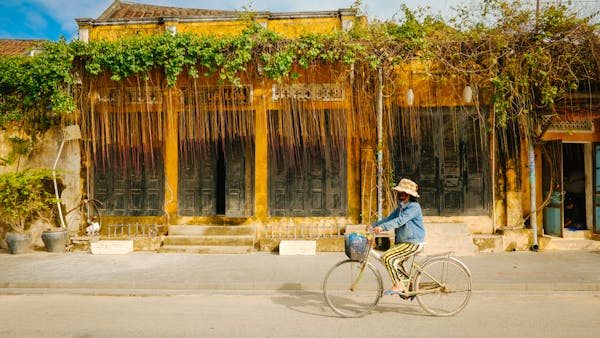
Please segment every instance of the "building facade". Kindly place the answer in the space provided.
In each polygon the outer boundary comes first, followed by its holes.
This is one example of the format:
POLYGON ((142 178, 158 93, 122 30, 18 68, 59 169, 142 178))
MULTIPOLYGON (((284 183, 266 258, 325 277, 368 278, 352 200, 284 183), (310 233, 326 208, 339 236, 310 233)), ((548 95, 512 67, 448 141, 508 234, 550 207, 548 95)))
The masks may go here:
MULTIPOLYGON (((159 71, 152 72, 147 80, 136 76, 118 81, 110 80, 110 74, 84 75, 81 87, 81 117, 86 194, 102 201, 105 223, 130 223, 250 225, 256 227, 258 239, 270 233, 286 233, 291 223, 295 231, 340 233, 344 225, 374 222, 382 208, 388 211, 395 202, 387 195, 377 204, 377 154, 380 149, 387 167, 382 179, 387 188, 404 176, 419 182, 422 206, 428 222, 463 222, 472 234, 492 234, 501 228, 523 227, 529 208, 527 143, 520 144, 521 162, 498 165, 498 140, 489 127, 491 116, 484 93, 473 98, 469 84, 460 79, 442 83, 431 80, 423 70, 424 65, 409 64, 389 70, 387 86, 377 86, 377 77, 361 77, 361 70, 341 65, 317 65, 307 69, 297 68, 298 79, 277 82, 264 77, 259 66, 250 64, 236 85, 224 83, 216 76, 180 76, 171 87, 159 71), (377 130, 383 131, 382 143, 378 145, 377 130), (378 114, 383 123, 378 127, 378 114)), ((114 40, 131 35, 194 33, 200 35, 239 34, 247 25, 247 20, 236 12, 162 7, 116 1, 96 19, 77 19, 80 41, 114 40)), ((599 233, 595 197, 599 190, 595 172, 600 171, 595 120, 589 114, 580 116, 566 129, 556 129, 557 121, 552 121, 544 139, 562 141, 563 166, 560 187, 569 177, 584 174, 584 187, 579 198, 585 205, 586 229, 592 233, 599 233)), ((256 12, 251 18, 266 29, 293 38, 309 33, 328 33, 345 30, 365 21, 349 8, 335 11, 291 13, 256 12)), ((554 209, 539 216, 540 234, 562 235, 564 208, 561 204, 558 217, 554 209)), ((536 146, 536 186, 546 187, 547 168, 541 158, 547 147, 536 146)), ((543 199, 544 188, 535 191, 539 201, 543 199)))

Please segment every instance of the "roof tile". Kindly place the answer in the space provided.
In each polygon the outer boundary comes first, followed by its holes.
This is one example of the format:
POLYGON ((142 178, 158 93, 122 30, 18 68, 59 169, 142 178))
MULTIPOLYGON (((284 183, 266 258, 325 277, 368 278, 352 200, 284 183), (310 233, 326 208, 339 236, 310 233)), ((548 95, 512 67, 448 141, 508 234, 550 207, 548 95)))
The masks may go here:
POLYGON ((125 19, 148 18, 173 17, 190 17, 209 16, 229 14, 230 15, 236 13, 235 11, 215 10, 202 9, 184 8, 161 6, 126 2, 116 0, 104 13, 103 12, 97 20, 114 20, 125 19))
POLYGON ((30 51, 36 48, 39 48, 44 40, 36 40, 14 39, 0 39, 0 55, 4 56, 11 55, 29 55, 30 51))

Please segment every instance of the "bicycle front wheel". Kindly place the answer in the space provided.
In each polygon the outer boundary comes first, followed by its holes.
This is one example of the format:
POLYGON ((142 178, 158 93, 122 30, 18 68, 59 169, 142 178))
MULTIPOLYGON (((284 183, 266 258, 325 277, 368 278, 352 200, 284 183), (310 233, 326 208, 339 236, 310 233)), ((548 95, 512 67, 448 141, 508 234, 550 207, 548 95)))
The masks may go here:
POLYGON ((415 285, 416 297, 419 303, 424 310, 429 313, 438 316, 451 316, 461 311, 468 304, 471 294, 471 281, 470 274, 464 266, 453 258, 444 258, 435 258, 425 263, 415 277, 415 285))
POLYGON ((367 263, 364 267, 361 262, 352 260, 346 260, 336 264, 327 273, 324 280, 323 287, 324 296, 327 303, 332 309, 336 313, 344 317, 360 317, 367 313, 377 304, 381 297, 383 287, 382 278, 378 270, 371 263, 367 263))

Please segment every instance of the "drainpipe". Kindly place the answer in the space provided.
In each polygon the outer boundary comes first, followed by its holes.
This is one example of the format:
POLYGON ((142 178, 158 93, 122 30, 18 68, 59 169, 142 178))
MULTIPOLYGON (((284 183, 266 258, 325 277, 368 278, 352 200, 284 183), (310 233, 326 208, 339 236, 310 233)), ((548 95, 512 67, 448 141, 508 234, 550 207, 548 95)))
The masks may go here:
POLYGON ((381 220, 383 217, 383 185, 382 181, 383 171, 383 116, 383 84, 382 67, 378 67, 378 85, 377 112, 377 183, 377 194, 378 208, 377 210, 378 220, 381 220))
POLYGON ((528 145, 529 151, 529 170, 530 192, 530 222, 533 233, 533 243, 529 250, 534 251, 538 251, 539 247, 538 248, 537 224, 537 220, 536 216, 537 212, 536 193, 536 176, 535 155, 534 151, 533 140, 529 140, 528 145))
POLYGON ((70 125, 61 129, 61 134, 62 138, 57 155, 54 162, 52 170, 53 182, 55 192, 55 196, 57 200, 57 206, 60 222, 62 228, 66 228, 66 226, 63 215, 61 205, 57 182, 56 169, 64 147, 65 143, 69 141, 81 139, 81 133, 79 125, 70 125))
POLYGON ((495 187, 496 181, 496 155, 495 157, 496 151, 496 138, 495 115, 495 111, 492 111, 492 143, 491 166, 491 183, 492 203, 491 208, 492 206, 492 229, 494 234, 497 229, 495 221, 496 212, 495 208, 496 200, 495 201, 496 196, 495 192, 496 186, 495 187))
POLYGON ((55 196, 57 200, 57 203, 56 201, 61 226, 62 228, 66 228, 66 224, 65 224, 61 206, 56 177, 56 168, 64 147, 65 141, 64 136, 61 141, 57 155, 52 169, 53 183, 55 192, 55 196))

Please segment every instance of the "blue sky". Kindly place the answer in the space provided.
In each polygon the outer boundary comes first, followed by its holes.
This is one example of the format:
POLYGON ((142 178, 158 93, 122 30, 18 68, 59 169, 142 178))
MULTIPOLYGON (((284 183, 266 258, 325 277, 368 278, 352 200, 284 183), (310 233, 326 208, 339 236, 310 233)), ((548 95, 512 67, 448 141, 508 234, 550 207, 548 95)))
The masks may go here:
MULTIPOLYGON (((0 0, 0 38, 46 39, 51 40, 56 40, 62 35, 69 40, 77 36, 76 18, 96 18, 115 0, 0 0)), ((255 10, 261 10, 278 12, 283 11, 334 10, 341 8, 347 8, 354 4, 354 0, 207 0, 128 0, 134 2, 166 6, 234 10, 240 10, 250 5, 255 10)), ((363 0, 363 9, 369 17, 376 17, 382 19, 390 19, 399 9, 401 3, 405 3, 412 8, 422 5, 424 1, 412 0, 405 1, 383 0, 363 0)), ((472 0, 432 0, 431 3, 439 3, 433 6, 440 10, 448 11, 452 4, 468 3, 472 0)))
MULTIPOLYGON (((58 40, 61 35, 70 40, 77 36, 76 18, 96 18, 115 0, 0 0, 0 38, 41 39, 58 40)), ((137 2, 156 5, 213 9, 240 10, 250 5, 253 10, 281 12, 292 11, 333 10, 350 7, 355 0, 169 0, 129 0, 129 2, 137 2)), ((362 0, 362 9, 370 18, 391 19, 398 11, 402 2, 412 9, 422 6, 429 6, 432 14, 438 14, 447 15, 452 12, 452 8, 459 6, 472 6, 483 1, 467 0, 362 0)), ((600 11, 600 0, 575 0, 579 5, 600 11)), ((544 4, 551 0, 541 0, 544 4)), ((535 0, 523 0, 534 2, 535 0)))

